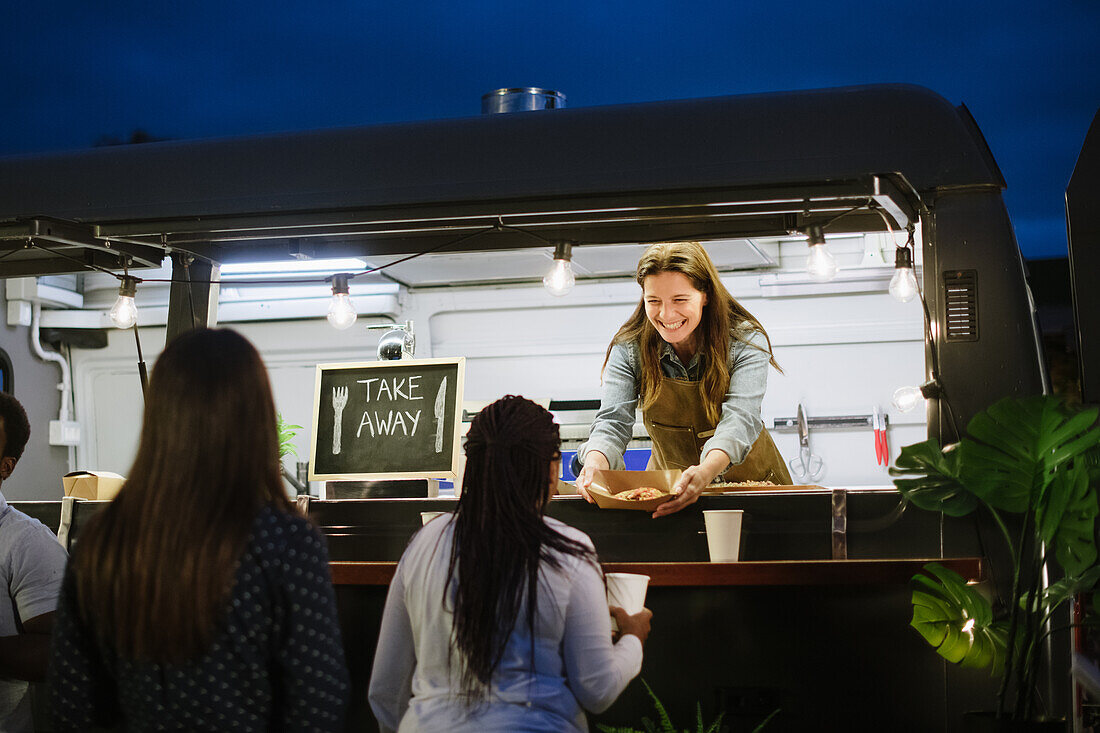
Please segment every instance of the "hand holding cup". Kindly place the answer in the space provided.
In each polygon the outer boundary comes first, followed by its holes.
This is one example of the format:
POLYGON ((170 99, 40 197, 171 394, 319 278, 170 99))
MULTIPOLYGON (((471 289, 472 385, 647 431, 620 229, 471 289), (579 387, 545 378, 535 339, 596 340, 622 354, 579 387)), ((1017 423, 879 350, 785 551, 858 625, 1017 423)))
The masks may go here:
POLYGON ((610 611, 618 626, 621 635, 630 634, 635 635, 643 644, 647 639, 651 629, 650 624, 652 613, 649 609, 643 607, 638 613, 630 614, 623 608, 616 606, 611 606, 610 611))

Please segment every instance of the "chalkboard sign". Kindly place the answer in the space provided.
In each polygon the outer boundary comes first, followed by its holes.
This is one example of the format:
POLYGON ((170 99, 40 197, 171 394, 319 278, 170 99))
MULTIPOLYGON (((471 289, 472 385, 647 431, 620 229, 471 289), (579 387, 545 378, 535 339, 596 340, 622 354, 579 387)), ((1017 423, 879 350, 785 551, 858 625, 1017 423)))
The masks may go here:
POLYGON ((309 480, 342 480, 404 478, 454 478, 458 469, 460 446, 461 411, 465 358, 317 364, 309 480))

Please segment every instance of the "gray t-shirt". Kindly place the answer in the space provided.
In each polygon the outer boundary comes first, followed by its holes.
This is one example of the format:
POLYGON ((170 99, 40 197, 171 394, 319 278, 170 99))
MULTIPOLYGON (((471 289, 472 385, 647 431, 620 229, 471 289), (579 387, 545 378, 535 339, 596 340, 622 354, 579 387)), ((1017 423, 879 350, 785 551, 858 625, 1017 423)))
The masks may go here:
MULTIPOLYGON (((7 591, 8 599, 0 599, 0 636, 19 635, 22 622, 55 610, 68 555, 50 530, 40 522, 9 506, 0 493, 0 583, 7 591)), ((0 731, 7 733, 32 733, 33 725, 28 682, 0 676, 0 731)))

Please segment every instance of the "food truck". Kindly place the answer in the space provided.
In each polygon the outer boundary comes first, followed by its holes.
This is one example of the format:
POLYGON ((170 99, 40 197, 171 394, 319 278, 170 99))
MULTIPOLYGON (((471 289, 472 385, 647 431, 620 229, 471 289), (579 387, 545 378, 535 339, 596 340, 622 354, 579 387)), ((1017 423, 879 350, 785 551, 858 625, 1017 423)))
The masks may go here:
MULTIPOLYGON (((641 674, 674 712, 726 709, 729 722, 758 720, 781 707, 770 728, 954 730, 961 714, 992 694, 988 675, 945 665, 909 627, 909 578, 927 558, 943 558, 971 580, 982 579, 983 539, 971 522, 919 512, 901 501, 874 446, 882 429, 891 461, 900 447, 932 436, 953 443, 973 415, 1000 398, 1049 391, 1024 265, 1001 194, 1006 184, 970 112, 919 86, 880 85, 617 106, 486 115, 472 118, 195 142, 167 142, 0 159, 0 274, 5 280, 9 324, 1 341, 3 381, 27 406, 35 436, 5 493, 63 529, 71 543, 97 502, 61 503, 61 475, 82 469, 126 473, 141 429, 142 372, 172 335, 198 325, 231 325, 254 341, 266 361, 281 414, 303 428, 295 440, 302 458, 319 444, 315 411, 323 403, 318 364, 371 363, 396 326, 406 358, 461 363, 462 393, 452 412, 459 446, 463 420, 506 392, 541 400, 559 418, 565 452, 583 442, 599 401, 601 365, 611 337, 639 301, 633 267, 648 242, 702 241, 734 296, 767 327, 782 373, 771 372, 762 415, 784 457, 796 458, 807 440, 822 469, 804 479, 817 488, 729 491, 663 520, 605 511, 568 496, 553 501, 549 513, 591 534, 606 568, 647 571, 655 626, 641 674), (744 508, 749 516, 739 568, 707 567, 700 509, 744 508), (890 296, 890 280, 905 261, 914 266, 922 296, 902 303, 890 296), (559 297, 542 286, 547 269, 567 255, 577 279, 571 291, 559 297), (323 317, 344 283, 359 321, 337 331, 323 317), (118 330, 107 315, 122 289, 137 303, 137 326, 118 330), (822 241, 840 268, 829 281, 807 264, 822 241), (903 412, 891 399, 906 386, 916 409, 903 412)), ((349 485, 287 460, 288 485, 328 538, 354 692, 348 725, 372 730, 365 690, 388 578, 422 511, 453 507, 447 490, 413 465, 349 485)), ((627 725, 649 703, 636 682, 598 721, 627 725)), ((1069 711, 1066 675, 1049 675, 1054 710, 1069 711)), ((635 466, 644 466, 649 439, 639 420, 630 448, 635 466)), ((1083 214, 1070 196, 1071 227, 1091 232, 1083 214)), ((1080 323, 1081 354, 1095 353, 1092 334, 1080 323)), ((460 475, 460 449, 437 478, 460 475)), ((1074 294, 1094 298, 1078 271, 1074 294)))

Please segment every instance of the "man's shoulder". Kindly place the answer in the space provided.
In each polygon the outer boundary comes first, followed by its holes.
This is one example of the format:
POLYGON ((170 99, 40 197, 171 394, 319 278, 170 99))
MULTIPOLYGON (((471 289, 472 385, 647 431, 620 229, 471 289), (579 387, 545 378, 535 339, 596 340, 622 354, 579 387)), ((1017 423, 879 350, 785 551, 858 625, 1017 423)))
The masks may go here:
POLYGON ((61 546, 52 530, 37 519, 26 514, 19 510, 9 506, 8 510, 0 520, 0 552, 9 553, 12 547, 25 547, 29 545, 40 546, 41 544, 61 546))

